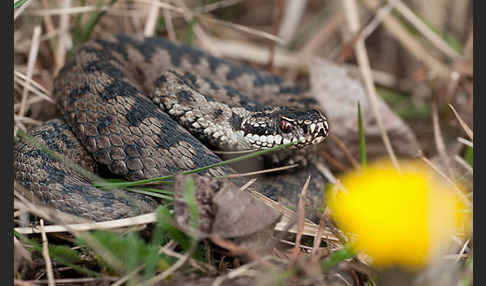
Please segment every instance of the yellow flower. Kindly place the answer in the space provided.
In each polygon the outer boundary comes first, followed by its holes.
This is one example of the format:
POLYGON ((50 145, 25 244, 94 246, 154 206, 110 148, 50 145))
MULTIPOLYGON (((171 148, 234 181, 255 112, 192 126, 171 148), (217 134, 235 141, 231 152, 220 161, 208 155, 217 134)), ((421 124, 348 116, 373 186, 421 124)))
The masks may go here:
POLYGON ((470 212, 465 205, 454 188, 438 179, 426 166, 415 162, 401 162, 401 174, 394 167, 390 162, 382 161, 369 166, 364 170, 351 173, 342 178, 341 182, 345 190, 338 190, 335 185, 327 194, 329 208, 333 217, 338 225, 351 239, 351 244, 355 251, 363 251, 372 258, 374 266, 401 265, 414 268, 425 266, 445 248, 450 239, 450 235, 462 231, 466 233, 467 228, 470 224, 469 216, 470 212))

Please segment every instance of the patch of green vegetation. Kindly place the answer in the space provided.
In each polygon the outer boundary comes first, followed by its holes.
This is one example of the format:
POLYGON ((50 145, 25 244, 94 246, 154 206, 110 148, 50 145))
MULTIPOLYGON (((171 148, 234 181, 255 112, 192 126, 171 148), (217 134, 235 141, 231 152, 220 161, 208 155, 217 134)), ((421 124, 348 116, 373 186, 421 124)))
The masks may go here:
MULTIPOLYGON (((117 273, 120 274, 125 274, 133 272, 142 267, 140 271, 143 275, 142 280, 145 281, 153 277, 157 271, 164 271, 177 260, 172 257, 168 256, 161 252, 160 248, 171 240, 176 242, 186 252, 190 252, 195 259, 203 259, 206 252, 202 245, 198 245, 198 240, 189 236, 175 227, 173 217, 168 209, 161 205, 156 211, 157 222, 155 224, 150 240, 146 241, 137 232, 131 232, 125 235, 120 235, 120 233, 98 230, 91 233, 94 238, 122 263, 125 273, 117 273)), ((108 272, 117 272, 101 254, 95 252, 99 265, 103 265, 108 272)), ((86 248, 90 248, 89 243, 79 236, 76 241, 77 244, 86 248)), ((134 276, 132 283, 139 283, 136 276, 134 276)))
POLYGON ((24 4, 24 3, 28 1, 26 0, 19 0, 15 2, 14 3, 14 9, 18 8, 24 4))
POLYGON ((327 272, 330 268, 347 259, 352 258, 355 254, 354 252, 349 245, 346 245, 345 247, 339 250, 333 252, 329 257, 329 258, 321 262, 321 267, 323 272, 327 272))
POLYGON ((186 25, 184 29, 183 36, 183 43, 190 46, 192 45, 194 38, 194 26, 197 22, 197 20, 195 18, 191 20, 191 22, 186 25))
POLYGON ((468 146, 465 151, 464 158, 467 163, 472 167, 473 167, 473 158, 474 160, 473 148, 468 146))
POLYGON ((410 97, 398 92, 386 88, 378 87, 376 89, 378 94, 397 114, 401 117, 405 119, 425 119, 430 117, 431 111, 429 107, 425 104, 421 105, 414 103, 410 98, 410 97))
MULTIPOLYGON (((146 243, 136 232, 131 232, 125 235, 115 232, 97 230, 90 234, 107 249, 115 257, 121 262, 127 273, 118 273, 121 274, 126 274, 131 272, 143 265, 144 280, 153 276, 159 264, 163 265, 172 263, 173 259, 162 254, 159 254, 160 245, 153 243, 146 243)), ((104 258, 103 256, 95 252, 95 254, 99 264, 106 268, 108 272, 117 272, 104 258)), ((84 247, 89 248, 89 244, 82 238, 78 237, 76 241, 77 244, 84 247)))
MULTIPOLYGON (((82 13, 77 14, 74 20, 75 25, 73 32, 73 50, 80 46, 83 43, 90 39, 92 33, 95 27, 99 22, 102 17, 107 13, 107 9, 102 11, 95 11, 90 14, 88 20, 83 25, 82 20, 84 14, 82 13)), ((98 0, 97 7, 99 8, 105 5, 105 0, 98 0)), ((109 0, 107 5, 110 7, 114 5, 118 0, 109 0)), ((87 0, 80 0, 80 5, 85 6, 87 0)))
MULTIPOLYGON (((81 261, 80 254, 76 251, 67 246, 63 245, 55 245, 49 244, 48 247, 50 257, 58 262, 71 268, 77 272, 84 275, 96 277, 100 275, 96 272, 81 266, 75 264, 81 261)), ((43 249, 40 243, 35 239, 31 239, 26 236, 14 231, 14 235, 20 240, 31 248, 27 248, 32 252, 36 252, 42 254, 43 249)))

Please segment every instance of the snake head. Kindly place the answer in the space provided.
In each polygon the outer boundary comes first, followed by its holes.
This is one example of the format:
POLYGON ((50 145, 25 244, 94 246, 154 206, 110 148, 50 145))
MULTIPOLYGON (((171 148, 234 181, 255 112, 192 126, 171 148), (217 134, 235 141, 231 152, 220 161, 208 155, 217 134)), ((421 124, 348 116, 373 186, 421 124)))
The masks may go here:
POLYGON ((282 109, 277 112, 256 114, 247 120, 243 121, 241 128, 248 143, 253 147, 259 149, 270 148, 280 144, 286 144, 292 142, 298 142, 294 147, 300 149, 312 144, 320 144, 327 136, 329 128, 327 118, 323 113, 318 110, 313 109, 304 111, 289 109, 282 109))

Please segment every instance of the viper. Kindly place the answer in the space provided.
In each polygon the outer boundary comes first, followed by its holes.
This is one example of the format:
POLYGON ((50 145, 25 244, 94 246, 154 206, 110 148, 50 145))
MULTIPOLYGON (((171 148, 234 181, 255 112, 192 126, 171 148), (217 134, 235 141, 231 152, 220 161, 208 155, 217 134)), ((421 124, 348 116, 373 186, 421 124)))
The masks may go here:
MULTIPOLYGON (((49 150, 55 151, 93 174, 108 173, 131 181, 169 175, 213 164, 222 160, 212 150, 238 151, 264 149, 287 143, 294 143, 286 155, 306 150, 323 142, 329 131, 328 120, 308 90, 274 75, 212 56, 198 49, 174 43, 162 38, 119 35, 90 41, 79 47, 56 77, 53 86, 53 94, 62 118, 52 120, 29 131, 29 135, 49 150)), ((153 210, 158 205, 151 197, 133 193, 101 190, 93 186, 90 178, 51 155, 38 145, 21 140, 14 146, 14 171, 16 180, 43 202, 59 210, 97 221, 125 217, 153 210)), ((281 174, 261 183, 259 191, 271 193, 277 181, 295 181, 298 172, 281 174)), ((208 169, 203 175, 220 176, 234 172, 229 166, 208 169)), ((285 186, 291 190, 291 182, 285 186)))

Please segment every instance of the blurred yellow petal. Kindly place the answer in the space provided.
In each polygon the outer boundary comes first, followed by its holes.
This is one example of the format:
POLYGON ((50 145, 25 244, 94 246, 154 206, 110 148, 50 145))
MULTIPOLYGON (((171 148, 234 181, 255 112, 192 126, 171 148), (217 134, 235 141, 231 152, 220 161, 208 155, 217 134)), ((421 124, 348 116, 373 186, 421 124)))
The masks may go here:
POLYGON ((391 163, 382 161, 369 166, 365 170, 353 172, 340 179, 345 190, 331 189, 328 194, 328 204, 332 215, 339 227, 352 238, 352 246, 357 251, 363 251, 372 258, 374 266, 403 265, 409 267, 421 267, 429 263, 446 245, 452 233, 465 230, 464 226, 469 224, 468 216, 470 215, 453 187, 443 183, 425 166, 419 163, 403 162, 400 174, 391 163))

